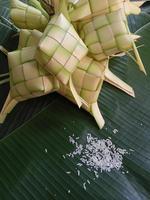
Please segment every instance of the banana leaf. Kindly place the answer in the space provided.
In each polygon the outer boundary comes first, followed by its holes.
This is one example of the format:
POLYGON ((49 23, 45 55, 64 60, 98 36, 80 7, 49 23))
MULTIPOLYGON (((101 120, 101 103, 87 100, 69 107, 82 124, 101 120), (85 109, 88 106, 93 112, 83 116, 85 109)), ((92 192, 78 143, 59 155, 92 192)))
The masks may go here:
MULTIPOLYGON (((150 68, 149 60, 150 48, 150 20, 147 22, 141 22, 139 18, 136 22, 138 29, 136 34, 140 34, 141 38, 138 44, 141 56, 148 74, 146 78, 139 70, 136 65, 131 59, 127 57, 112 59, 110 65, 112 71, 121 78, 130 84, 135 89, 136 98, 131 98, 117 89, 107 84, 104 85, 102 92, 99 98, 99 105, 106 121, 105 129, 99 130, 93 118, 84 111, 79 109, 73 104, 56 94, 43 97, 44 102, 46 98, 50 100, 47 104, 42 103, 42 111, 32 119, 14 131, 0 142, 0 199, 13 200, 52 200, 74 200, 78 199, 85 200, 150 200, 150 191, 149 187, 150 183, 150 136, 149 132, 150 128, 150 68), (73 134, 80 137, 80 143, 84 143, 86 137, 88 133, 101 139, 111 137, 114 144, 120 148, 131 149, 135 150, 130 155, 126 154, 123 161, 124 169, 130 173, 124 173, 121 171, 113 171, 109 173, 104 172, 100 174, 98 179, 92 180, 95 176, 84 167, 80 168, 81 175, 77 177, 76 168, 77 160, 69 158, 64 159, 63 155, 73 150, 72 146, 68 141, 68 137, 73 134), (83 187, 83 183, 90 179, 90 183, 85 191, 83 187), (112 133, 114 129, 118 130, 117 134, 112 133), (66 174, 68 170, 72 174, 66 174), (138 24, 142 25, 140 28, 138 24)), ((25 118, 21 116, 28 116, 25 121, 31 117, 33 107, 39 105, 34 103, 28 102, 19 104, 6 122, 0 129, 4 134, 15 128, 13 124, 25 118)), ((135 23, 134 19, 129 21, 135 23)))
POLYGON ((129 27, 131 32, 133 33, 142 27, 150 21, 150 15, 147 13, 143 12, 139 15, 129 15, 128 17, 129 27))
POLYGON ((10 3, 10 0, 0 0, 0 9, 2 9, 4 7, 9 7, 10 3))
POLYGON ((142 9, 145 13, 146 12, 150 14, 150 1, 149 0, 145 1, 146 2, 142 5, 142 9))

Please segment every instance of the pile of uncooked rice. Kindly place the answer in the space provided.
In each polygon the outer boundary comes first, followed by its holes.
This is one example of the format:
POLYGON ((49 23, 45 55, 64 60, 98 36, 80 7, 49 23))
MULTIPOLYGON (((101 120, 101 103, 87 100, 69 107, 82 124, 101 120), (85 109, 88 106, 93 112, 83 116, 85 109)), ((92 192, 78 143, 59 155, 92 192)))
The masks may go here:
POLYGON ((87 134, 86 141, 84 144, 80 144, 79 141, 80 138, 75 138, 75 136, 69 136, 69 142, 75 146, 75 150, 72 152, 68 154, 65 155, 72 158, 78 157, 79 159, 79 163, 77 163, 77 166, 86 166, 89 171, 93 171, 96 175, 99 172, 109 172, 114 169, 119 170, 124 167, 123 166, 123 155, 128 154, 127 150, 119 148, 118 148, 112 143, 111 138, 105 139, 98 139, 97 137, 93 137, 91 134, 87 134))

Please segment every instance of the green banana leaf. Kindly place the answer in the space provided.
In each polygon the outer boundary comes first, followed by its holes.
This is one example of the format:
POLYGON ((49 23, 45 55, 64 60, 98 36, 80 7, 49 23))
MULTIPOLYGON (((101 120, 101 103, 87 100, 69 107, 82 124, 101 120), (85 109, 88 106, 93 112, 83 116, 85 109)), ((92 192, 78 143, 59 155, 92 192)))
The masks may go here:
MULTIPOLYGON (((145 22, 143 17, 139 17, 138 21, 130 19, 130 24, 136 22, 136 27, 138 27, 136 34, 142 35, 138 44, 140 53, 146 68, 148 75, 145 77, 138 69, 135 63, 127 57, 113 59, 110 63, 110 67, 113 72, 131 85, 135 89, 136 99, 132 98, 115 88, 105 83, 99 98, 99 105, 106 121, 105 129, 99 130, 93 118, 83 110, 80 110, 73 104, 56 94, 47 96, 42 98, 45 103, 41 103, 41 109, 45 108, 31 120, 0 141, 0 199, 7 200, 71 200, 150 200, 150 191, 149 187, 150 183, 150 133, 150 59, 150 20, 145 22), (80 168, 81 175, 77 177, 76 168, 77 160, 69 158, 64 159, 62 155, 73 151, 73 147, 68 141, 68 137, 73 134, 80 137, 80 143, 84 143, 88 132, 101 139, 111 137, 114 144, 120 148, 131 149, 135 150, 129 155, 125 155, 123 162, 125 171, 130 171, 124 174, 122 171, 113 171, 109 173, 102 172, 98 179, 93 180, 94 175, 84 167, 80 168), (90 180, 91 184, 87 185, 87 189, 84 191, 83 184, 86 180, 90 180), (117 134, 112 133, 114 129, 118 130, 117 134), (68 170, 72 174, 66 174, 68 170)), ((5 124, 0 127, 0 131, 2 130, 3 134, 8 133, 15 129, 13 124, 19 122, 19 119, 25 121, 35 114, 32 108, 40 105, 29 102, 21 103, 8 118, 5 124), (28 116, 27 118, 21 116, 28 116)), ((7 61, 1 57, 3 64, 7 61)))
POLYGON ((9 21, 9 12, 10 14, 9 8, 10 2, 9 0, 5 0, 5 1, 0 0, 0 45, 6 46, 5 45, 6 43, 10 43, 9 39, 14 36, 17 32, 17 28, 9 21))
POLYGON ((10 3, 11 0, 0 0, 0 9, 2 9, 4 7, 9 7, 10 3))
POLYGON ((145 13, 146 12, 150 14, 150 1, 149 0, 145 1, 146 2, 142 5, 142 9, 145 13))
POLYGON ((150 21, 149 18, 150 20, 150 15, 147 13, 143 12, 139 15, 129 15, 128 17, 129 27, 131 32, 133 33, 144 26, 146 24, 150 21))

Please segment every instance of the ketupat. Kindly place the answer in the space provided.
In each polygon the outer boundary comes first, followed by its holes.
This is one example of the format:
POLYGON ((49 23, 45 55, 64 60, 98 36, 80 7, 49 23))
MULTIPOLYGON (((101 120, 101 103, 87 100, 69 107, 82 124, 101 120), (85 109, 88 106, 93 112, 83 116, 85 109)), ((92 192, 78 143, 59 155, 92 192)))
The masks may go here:
POLYGON ((49 18, 45 17, 45 15, 43 15, 41 11, 20 1, 18 0, 11 0, 11 8, 10 15, 11 19, 17 27, 27 29, 36 29, 40 31, 43 31, 45 28, 48 22, 49 18))
POLYGON ((99 61, 100 61, 116 54, 121 52, 125 52, 131 49, 132 49, 132 41, 133 39, 129 33, 126 27, 126 19, 124 14, 119 10, 105 15, 98 16, 86 21, 80 22, 78 25, 78 31, 80 36, 88 47, 90 56, 99 61))
MULTIPOLYGON (((58 92, 70 100, 82 107, 93 115, 101 129, 104 125, 104 120, 98 108, 97 100, 103 84, 103 81, 106 81, 122 90, 128 94, 134 97, 134 92, 132 88, 113 74, 108 67, 108 63, 111 56, 120 56, 123 52, 127 53, 131 49, 133 49, 136 56, 136 61, 139 65, 142 71, 146 73, 134 42, 139 37, 130 33, 125 15, 132 13, 137 14, 139 13, 140 9, 128 1, 116 0, 98 1, 90 11, 92 13, 83 17, 76 21, 76 19, 72 22, 77 31, 77 33, 74 28, 69 34, 74 37, 74 33, 80 42, 82 38, 89 48, 89 56, 81 56, 77 63, 71 62, 73 65, 69 66, 75 68, 67 75, 63 72, 61 76, 58 76, 58 70, 64 70, 65 66, 62 61, 68 58, 66 55, 73 46, 72 40, 67 38, 68 43, 60 40, 63 35, 64 28, 68 22, 71 26, 70 18, 73 21, 70 9, 71 8, 74 13, 76 4, 80 5, 83 3, 96 2, 93 0, 83 0, 75 1, 75 6, 69 5, 69 15, 67 9, 66 0, 54 0, 49 3, 53 5, 56 14, 45 30, 43 34, 36 30, 21 30, 18 49, 19 48, 22 52, 24 47, 30 46, 27 53, 24 57, 28 59, 29 49, 33 48, 34 50, 38 47, 36 54, 36 60, 33 57, 33 60, 25 62, 25 65, 28 66, 28 72, 29 76, 35 75, 32 71, 37 69, 37 60, 43 68, 43 72, 50 76, 53 74, 54 79, 56 82, 57 87, 53 86, 58 92), (91 31, 96 32, 102 31, 100 34, 104 39, 103 43, 99 40, 95 41, 100 45, 105 46, 102 53, 106 53, 106 55, 102 55, 101 60, 94 56, 98 54, 97 48, 93 48, 94 52, 91 53, 91 48, 87 42, 90 42, 97 39, 95 36, 87 39, 86 37, 91 31), (57 65, 50 60, 55 59, 55 49, 65 47, 65 50, 60 51, 57 57, 57 65), (52 23, 53 19, 60 17, 58 24, 52 23), (47 40, 43 46, 43 42, 50 33, 51 41, 47 40), (109 24, 105 24, 106 26, 101 27, 101 23, 105 23, 108 19, 109 24), (109 37, 113 35, 111 30, 115 31, 114 39, 109 37), (55 46, 56 40, 60 45, 55 46), (51 54, 48 57, 45 53, 51 54), (114 44, 115 48, 109 44, 114 44), (36 62, 36 66, 32 64, 36 62), (47 73, 45 70, 47 66, 47 73), (119 45, 117 44, 119 39, 119 45), (91 58, 90 57, 94 57, 95 59, 91 58), (107 44, 102 44, 106 42, 107 44), (99 62, 95 61, 99 60, 99 62)), ((10 100, 10 95, 9 95, 1 114, 1 123, 6 116, 7 112, 11 110, 13 106, 17 103, 16 100, 11 101, 11 106, 7 105, 10 100)), ((23 74, 18 71, 20 66, 18 65, 13 69, 19 68, 15 70, 21 75, 15 78, 21 78, 23 74)), ((17 60, 16 52, 12 52, 15 56, 14 61, 17 60)), ((42 86, 42 84, 35 83, 36 87, 42 86)), ((76 13, 76 17, 81 17, 80 13, 76 13)), ((35 3, 37 0, 31 0, 31 3, 35 3)), ((11 94, 15 97, 16 93, 15 92, 11 94)), ((26 98, 31 98, 26 94, 26 98)), ((64 30, 67 34, 68 30, 64 30)), ((73 54, 73 50, 69 53, 73 54)), ((12 73, 10 76, 12 81, 12 73)), ((53 92, 52 88, 49 92, 53 92)), ((20 98, 23 100, 22 95, 20 98)), ((46 0, 47 3, 50 0, 46 0)), ((64 39, 66 35, 64 34, 64 39)), ((32 85, 30 85, 31 89, 32 85)))
POLYGON ((40 31, 36 30, 21 29, 20 32, 19 36, 19 40, 18 49, 21 49, 25 47, 33 46, 37 46, 42 36, 42 33, 40 31))
POLYGON ((105 0, 100 3, 94 1, 96 0, 80 0, 74 4, 74 8, 70 12, 70 18, 76 22, 77 28, 80 36, 88 47, 90 52, 90 56, 99 61, 109 56, 112 56, 118 53, 124 52, 128 53, 129 50, 133 50, 135 57, 135 62, 139 65, 139 69, 146 74, 144 66, 141 60, 137 49, 134 41, 138 38, 131 34, 128 25, 127 21, 126 16, 132 13, 135 14, 139 14, 141 10, 137 7, 140 5, 133 3, 128 0, 105 0), (84 16, 79 16, 78 12, 84 14, 84 16), (84 9, 85 6, 89 7, 89 9, 84 9), (72 17, 73 12, 75 18, 72 17))
MULTIPOLYGON (((122 90, 128 94, 132 96, 134 96, 134 92, 132 88, 115 76, 108 68, 108 60, 103 61, 99 63, 88 57, 84 57, 77 66, 77 68, 73 74, 72 78, 75 85, 75 87, 78 93, 87 103, 87 106, 83 105, 83 108, 92 114, 96 120, 100 128, 102 128, 104 124, 104 120, 99 110, 97 103, 97 99, 101 90, 101 86, 102 86, 104 80, 108 82, 122 90)), ((59 91, 58 92, 75 103, 76 103, 69 86, 63 85, 65 84, 60 83, 61 87, 59 91)), ((33 56, 34 58, 34 51, 36 47, 29 49, 27 49, 31 60, 33 56), (30 54, 29 50, 31 50, 30 54)), ((32 31, 23 30, 22 34, 20 34, 20 37, 24 35, 28 36, 27 33, 31 33, 32 31)), ((24 42, 21 42, 23 48, 24 47, 29 43, 24 42)), ((32 69, 28 71, 32 74, 32 69)), ((13 55, 17 52, 15 52, 11 54, 13 55)), ((16 54, 16 60, 18 56, 16 54)), ((17 74, 15 71, 15 75, 17 76, 17 74)), ((36 45, 36 41, 34 44, 36 45)), ((31 62, 30 65, 32 66, 31 62)), ((32 40, 35 41, 37 40, 32 40)), ((21 98, 23 101, 22 97, 21 98)))
POLYGON ((8 58, 10 74, 10 91, 0 114, 0 123, 3 123, 8 113, 10 113, 14 107, 15 107, 18 102, 37 97, 45 95, 51 92, 53 92, 59 89, 59 83, 54 76, 51 75, 47 72, 38 64, 34 58, 35 57, 35 53, 36 47, 27 47, 20 50, 19 50, 8 53, 8 58))
POLYGON ((36 55, 36 59, 40 64, 42 66, 50 73, 55 76, 61 82, 65 85, 69 83, 70 83, 70 87, 75 98, 78 103, 79 107, 81 106, 81 101, 74 89, 73 84, 71 78, 71 74, 74 72, 79 61, 87 54, 88 50, 84 43, 83 42, 80 38, 70 22, 67 20, 63 14, 58 14, 53 17, 46 28, 40 41, 38 47, 36 55))
MULTIPOLYGON (((88 57, 84 57, 77 66, 77 68, 73 74, 72 75, 72 79, 76 89, 80 97, 81 96, 87 103, 87 105, 82 104, 82 107, 92 115, 95 119, 97 123, 100 128, 103 128, 105 122, 98 107, 97 101, 103 84, 103 81, 107 81, 109 83, 122 90, 128 94, 134 97, 135 95, 133 89, 128 85, 113 74, 108 68, 108 60, 104 60, 100 62, 95 62, 92 58, 88 57)), ((73 102, 76 103, 72 94, 69 87, 61 83, 60 84, 60 88, 59 93, 67 98, 73 102)))

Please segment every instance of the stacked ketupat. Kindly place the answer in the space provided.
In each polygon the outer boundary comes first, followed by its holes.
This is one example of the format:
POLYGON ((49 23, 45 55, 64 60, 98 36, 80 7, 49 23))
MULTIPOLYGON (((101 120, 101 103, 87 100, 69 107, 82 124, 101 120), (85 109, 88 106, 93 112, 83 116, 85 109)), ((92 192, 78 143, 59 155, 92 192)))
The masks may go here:
MULTIPOLYGON (((105 80, 129 94, 129 95, 134 96, 134 92, 132 88, 123 82, 110 72, 108 68, 108 60, 110 57, 123 52, 127 52, 132 49, 134 50, 137 61, 141 70, 146 73, 134 43, 134 40, 138 39, 138 36, 131 34, 128 29, 126 15, 131 13, 135 14, 139 14, 140 10, 137 6, 132 4, 128 1, 124 1, 116 0, 97 2, 93 0, 82 0, 76 2, 70 9, 70 17, 75 24, 76 29, 80 36, 87 46, 89 51, 88 57, 83 58, 84 62, 80 62, 77 69, 73 74, 73 81, 78 92, 83 99, 87 102, 88 106, 86 108, 83 104, 83 107, 93 115, 97 122, 100 128, 102 128, 104 124, 104 121, 102 117, 98 108, 97 103, 98 95, 93 94, 99 94, 102 86, 103 80, 105 80), (96 77, 92 80, 91 76, 88 72, 92 67, 93 63, 97 68, 96 73, 92 75, 96 77), (97 78, 99 78, 99 82, 96 89, 94 84, 97 78), (90 57, 94 59, 89 65, 89 68, 87 67, 90 60, 90 57), (101 76, 97 77, 100 72, 101 76)), ((69 88, 61 85, 60 93, 73 101, 74 101, 69 90, 69 88)))
MULTIPOLYGON (((98 107, 97 100, 104 81, 106 81, 134 97, 134 92, 132 88, 117 77, 109 70, 108 66, 110 57, 124 53, 128 53, 129 50, 134 50, 136 61, 139 65, 141 70, 146 73, 134 42, 139 37, 130 33, 127 23, 126 15, 132 14, 139 14, 140 10, 135 4, 127 0, 77 0, 79 1, 68 0, 68 6, 66 0, 56 0, 50 1, 50 6, 54 6, 55 14, 49 22, 47 15, 37 0, 28 0, 33 7, 24 4, 17 0, 13 0, 12 3, 11 17, 15 24, 24 29, 20 30, 20 36, 18 48, 20 50, 8 54, 10 70, 10 83, 11 89, 0 116, 0 121, 3 122, 6 116, 16 104, 19 101, 47 94, 56 90, 62 95, 82 107, 94 116, 97 123, 101 129, 104 125, 104 120, 98 107), (33 23, 38 16, 41 16, 39 22, 33 23), (14 11, 18 12, 16 15, 14 11), (41 24, 41 19, 43 20, 41 24)), ((45 0, 46 4, 50 0, 45 0)))

